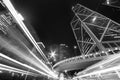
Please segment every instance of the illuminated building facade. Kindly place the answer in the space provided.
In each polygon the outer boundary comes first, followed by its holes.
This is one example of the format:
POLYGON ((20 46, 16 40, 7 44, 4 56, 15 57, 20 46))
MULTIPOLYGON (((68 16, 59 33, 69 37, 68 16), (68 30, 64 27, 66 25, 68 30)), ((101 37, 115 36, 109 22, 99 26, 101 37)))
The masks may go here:
POLYGON ((100 14, 85 7, 78 4, 73 8, 73 11, 75 14, 74 18, 71 23, 72 28, 75 35, 75 37, 79 46, 79 47, 81 54, 85 55, 90 54, 97 53, 95 52, 107 51, 108 49, 112 49, 120 46, 120 36, 119 38, 120 34, 119 29, 120 24, 119 24, 112 20, 100 14))

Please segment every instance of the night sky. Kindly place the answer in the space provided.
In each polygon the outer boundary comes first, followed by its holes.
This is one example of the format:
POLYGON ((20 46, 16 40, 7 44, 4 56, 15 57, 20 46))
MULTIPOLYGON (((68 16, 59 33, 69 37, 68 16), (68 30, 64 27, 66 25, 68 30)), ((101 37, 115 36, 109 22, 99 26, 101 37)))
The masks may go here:
POLYGON ((76 44, 75 38, 70 25, 70 20, 71 22, 72 18, 74 15, 71 9, 76 3, 79 3, 85 6, 102 14, 118 22, 120 22, 119 20, 120 20, 119 16, 120 10, 116 8, 109 7, 102 5, 102 2, 106 1, 104 0, 33 0, 11 0, 17 10, 24 16, 25 20, 29 22, 33 27, 38 35, 38 36, 40 39, 45 45, 45 46, 55 44, 59 44, 63 43, 68 45, 69 46, 77 45, 76 44))

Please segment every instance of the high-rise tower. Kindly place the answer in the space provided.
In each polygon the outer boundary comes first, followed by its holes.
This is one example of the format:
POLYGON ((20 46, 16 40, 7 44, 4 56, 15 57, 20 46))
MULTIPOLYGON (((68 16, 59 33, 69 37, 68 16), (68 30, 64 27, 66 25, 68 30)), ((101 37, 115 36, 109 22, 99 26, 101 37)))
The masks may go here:
POLYGON ((72 8, 73 11, 75 15, 72 21, 71 22, 72 29, 74 33, 75 37, 79 47, 80 51, 82 55, 92 54, 98 52, 105 51, 109 49, 115 48, 120 46, 120 24, 119 24, 112 20, 100 14, 85 7, 79 4, 78 4, 72 8))

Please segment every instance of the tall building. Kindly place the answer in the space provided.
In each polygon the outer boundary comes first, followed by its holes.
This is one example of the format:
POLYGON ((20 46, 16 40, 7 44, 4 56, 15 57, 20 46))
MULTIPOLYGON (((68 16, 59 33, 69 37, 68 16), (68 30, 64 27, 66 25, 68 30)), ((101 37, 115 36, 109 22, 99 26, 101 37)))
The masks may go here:
POLYGON ((76 4, 72 9, 75 15, 72 21, 71 22, 72 29, 75 36, 75 38, 79 47, 80 52, 81 56, 78 56, 66 59, 67 60, 63 60, 57 63, 53 66, 56 70, 61 72, 62 73, 66 72, 64 71, 80 70, 72 80, 119 80, 120 78, 120 71, 119 73, 120 67, 119 69, 120 64, 119 60, 120 60, 120 38, 120 33, 119 28, 120 30, 120 24, 101 14, 90 9, 80 4, 76 4))
POLYGON ((72 28, 75 35, 76 40, 78 44, 81 54, 84 55, 91 54, 102 51, 107 51, 107 50, 112 48, 119 47, 120 45, 120 41, 119 43, 120 38, 119 27, 120 24, 119 24, 112 20, 100 14, 85 7, 78 4, 73 8, 73 13, 74 11, 75 15, 71 23, 72 28))

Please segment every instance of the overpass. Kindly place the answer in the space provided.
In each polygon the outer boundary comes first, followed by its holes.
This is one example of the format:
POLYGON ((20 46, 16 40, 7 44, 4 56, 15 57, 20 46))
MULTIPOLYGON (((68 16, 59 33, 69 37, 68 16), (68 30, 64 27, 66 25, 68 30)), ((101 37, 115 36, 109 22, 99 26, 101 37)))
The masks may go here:
POLYGON ((116 49, 112 49, 105 52, 104 51, 96 53, 97 54, 91 54, 83 56, 78 56, 70 58, 57 62, 53 67, 53 69, 54 69, 59 72, 64 72, 65 70, 69 71, 73 70, 77 70, 81 69, 82 70, 88 68, 89 66, 93 66, 92 65, 97 63, 108 58, 109 57, 114 55, 119 54, 120 50, 119 48, 114 48, 116 49))

